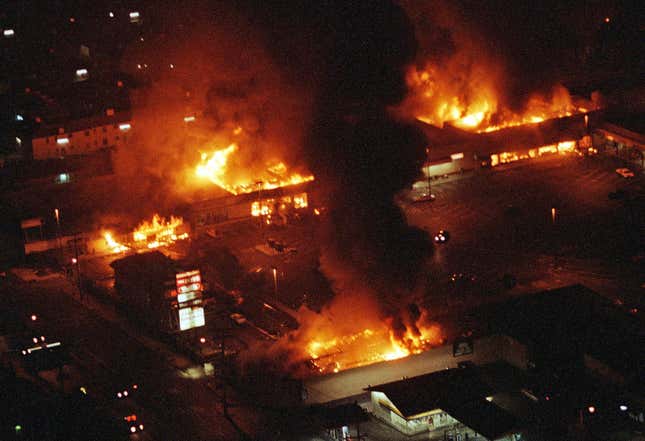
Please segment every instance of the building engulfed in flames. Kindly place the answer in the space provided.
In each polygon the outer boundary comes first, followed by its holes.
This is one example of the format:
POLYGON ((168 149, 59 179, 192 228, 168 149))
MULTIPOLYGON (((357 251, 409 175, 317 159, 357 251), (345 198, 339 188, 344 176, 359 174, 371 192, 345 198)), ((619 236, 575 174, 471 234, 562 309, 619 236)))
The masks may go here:
POLYGON ((133 250, 155 249, 161 247, 168 246, 178 241, 184 240, 189 238, 189 234, 185 229, 184 222, 181 217, 171 216, 167 219, 155 213, 150 221, 144 220, 137 226, 131 234, 131 240, 123 241, 124 243, 118 242, 114 237, 112 233, 108 231, 103 232, 103 237, 108 249, 114 254, 127 252, 133 250))
POLYGON ((424 70, 412 66, 407 73, 407 83, 411 91, 410 97, 404 108, 406 113, 411 113, 420 121, 440 127, 449 124, 464 130, 479 132, 489 132, 516 126, 539 123, 549 119, 558 118, 588 111, 575 106, 568 91, 562 86, 555 86, 548 97, 537 93, 530 96, 521 112, 512 111, 501 104, 496 86, 484 72, 479 76, 451 78, 434 66, 427 66, 424 70))
POLYGON ((284 162, 276 162, 271 164, 251 177, 245 175, 246 170, 233 170, 229 162, 230 157, 239 151, 239 146, 234 143, 223 149, 216 150, 210 153, 202 153, 200 162, 197 166, 195 172, 198 177, 207 179, 211 182, 232 194, 250 193, 256 191, 269 190, 281 187, 298 184, 314 180, 313 175, 304 175, 294 172, 290 172, 284 162))
POLYGON ((380 362, 399 359, 414 354, 420 353, 432 347, 441 345, 444 341, 442 330, 436 323, 431 323, 428 319, 425 310, 416 321, 410 320, 402 326, 394 326, 391 319, 378 323, 371 327, 363 329, 351 334, 337 335, 337 330, 333 327, 319 328, 315 330, 315 337, 306 343, 306 354, 314 371, 321 374, 334 373, 344 370, 380 362))

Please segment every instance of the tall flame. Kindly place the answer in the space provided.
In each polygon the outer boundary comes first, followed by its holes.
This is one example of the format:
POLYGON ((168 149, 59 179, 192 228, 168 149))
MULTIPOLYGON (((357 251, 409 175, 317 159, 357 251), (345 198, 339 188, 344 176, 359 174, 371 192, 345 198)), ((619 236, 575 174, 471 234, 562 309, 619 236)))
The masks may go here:
POLYGON ((447 73, 431 65, 421 69, 412 66, 408 71, 406 78, 412 95, 404 106, 404 111, 412 112, 418 120, 441 127, 447 123, 465 130, 481 132, 489 132, 508 127, 541 122, 547 119, 568 116, 578 111, 572 103, 568 91, 562 86, 554 87, 551 96, 547 97, 536 93, 530 97, 523 112, 517 113, 503 106, 498 99, 498 86, 487 72, 485 66, 478 66, 462 73, 457 70, 461 67, 457 63, 447 66, 447 73))
POLYGON ((135 230, 132 234, 134 242, 138 246, 144 245, 148 248, 156 248, 171 244, 178 240, 182 240, 188 238, 188 233, 177 234, 176 230, 183 225, 183 218, 171 216, 168 220, 154 213, 151 222, 143 221, 135 230))
POLYGON ((245 170, 230 170, 229 158, 240 149, 238 145, 234 143, 223 149, 213 151, 209 153, 202 153, 200 163, 196 166, 195 173, 198 177, 207 179, 223 189, 235 195, 242 193, 248 193, 260 190, 268 190, 281 187, 298 184, 314 180, 313 175, 304 175, 294 172, 289 173, 287 165, 280 161, 269 164, 264 171, 253 179, 238 177, 249 172, 245 170))
POLYGON ((440 327, 428 320, 427 313, 423 312, 420 318, 415 322, 405 323, 403 333, 393 331, 391 321, 387 321, 351 334, 335 335, 334 328, 316 329, 316 337, 305 344, 305 350, 312 364, 319 373, 328 373, 384 361, 388 361, 402 358, 419 353, 443 342, 443 335, 440 327))

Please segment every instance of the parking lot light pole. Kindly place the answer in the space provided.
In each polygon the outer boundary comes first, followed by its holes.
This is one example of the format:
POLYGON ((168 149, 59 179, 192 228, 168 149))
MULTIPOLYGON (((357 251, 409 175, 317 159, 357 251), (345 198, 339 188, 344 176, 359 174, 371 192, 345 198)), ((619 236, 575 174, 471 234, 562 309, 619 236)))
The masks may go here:
POLYGON ((277 293, 278 288, 277 285, 277 269, 276 267, 272 267, 273 278, 274 284, 274 296, 276 300, 278 296, 277 293))
POLYGON ((54 208, 54 213, 56 221, 57 229, 57 238, 59 253, 59 258, 62 265, 64 261, 61 233, 60 220, 60 211, 58 208, 54 208))

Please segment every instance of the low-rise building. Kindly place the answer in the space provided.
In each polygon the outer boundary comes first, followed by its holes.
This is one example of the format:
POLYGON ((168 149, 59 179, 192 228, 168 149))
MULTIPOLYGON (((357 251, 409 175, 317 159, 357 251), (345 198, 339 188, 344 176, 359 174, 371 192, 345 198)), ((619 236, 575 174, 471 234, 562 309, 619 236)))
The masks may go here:
POLYGON ((183 271, 179 263, 169 258, 157 250, 149 253, 134 254, 115 261, 110 264, 114 270, 116 295, 125 308, 135 317, 158 332, 173 333, 205 325, 202 293, 202 282, 199 270, 183 271))
POLYGON ((63 124, 42 125, 34 134, 32 140, 32 149, 33 159, 39 160, 64 157, 74 155, 85 155, 105 149, 115 148, 126 143, 131 133, 132 123, 130 113, 117 113, 108 109, 105 115, 73 120, 63 124))

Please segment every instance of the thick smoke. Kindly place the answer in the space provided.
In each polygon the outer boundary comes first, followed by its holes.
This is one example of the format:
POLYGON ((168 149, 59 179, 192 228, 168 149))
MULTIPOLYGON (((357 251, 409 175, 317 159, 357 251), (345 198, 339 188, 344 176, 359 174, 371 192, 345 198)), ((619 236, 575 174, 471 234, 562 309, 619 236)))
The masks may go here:
POLYGON ((423 93, 411 94, 404 107, 417 113, 420 108, 434 108, 434 113, 427 116, 434 124, 456 119, 445 106, 455 104, 469 112, 488 111, 498 112, 490 123, 495 125, 512 114, 523 113, 528 106, 535 107, 536 101, 565 105, 569 96, 562 97, 563 89, 559 84, 563 79, 565 73, 575 62, 576 49, 583 46, 575 37, 574 30, 576 8, 562 6, 561 2, 482 2, 466 0, 450 2, 439 0, 419 1, 401 0, 402 5, 414 23, 419 49, 415 64, 418 70, 427 72, 430 76, 421 81, 412 70, 408 78, 409 83, 425 83, 424 89, 433 91, 432 96, 423 93), (485 100, 493 108, 483 108, 480 103, 485 100))
POLYGON ((336 301, 323 314, 332 315, 336 304, 344 304, 347 314, 361 314, 364 309, 382 318, 399 313, 398 299, 416 287, 419 271, 431 248, 426 234, 407 225, 405 217, 394 201, 395 194, 412 183, 425 156, 425 138, 411 126, 393 118, 388 109, 398 104, 406 94, 404 67, 415 59, 416 43, 413 29, 403 9, 390 1, 348 2, 339 0, 322 2, 288 2, 279 6, 272 4, 263 10, 254 9, 257 26, 265 31, 274 57, 290 76, 314 88, 312 119, 303 154, 309 167, 314 174, 328 210, 322 233, 321 269, 333 282, 337 295, 336 301), (365 306, 366 300, 373 306, 365 306))
POLYGON ((182 201, 205 196, 196 192, 216 189, 214 185, 195 176, 195 168, 202 154, 226 148, 233 143, 238 144, 237 152, 229 157, 228 178, 232 181, 251 181, 281 160, 297 172, 302 164, 299 154, 309 114, 309 94, 298 89, 298 85, 282 77, 281 70, 267 52, 259 35, 241 13, 226 5, 192 1, 178 10, 164 9, 150 19, 164 25, 155 33, 134 41, 122 61, 123 69, 132 73, 142 84, 133 92, 133 135, 129 148, 119 151, 115 161, 116 170, 123 184, 125 209, 140 212, 142 207, 148 211, 168 210, 182 201))

